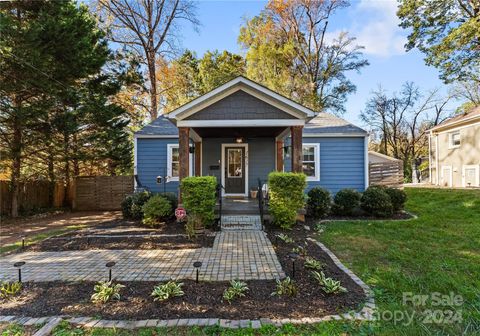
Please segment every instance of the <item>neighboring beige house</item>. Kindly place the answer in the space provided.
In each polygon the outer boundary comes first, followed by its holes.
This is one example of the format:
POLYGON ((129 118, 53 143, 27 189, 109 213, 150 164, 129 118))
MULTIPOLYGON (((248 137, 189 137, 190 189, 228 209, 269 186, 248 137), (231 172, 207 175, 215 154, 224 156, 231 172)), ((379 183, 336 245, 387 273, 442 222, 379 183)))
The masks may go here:
POLYGON ((429 144, 430 182, 433 184, 448 187, 480 187, 480 107, 477 107, 469 113, 456 116, 445 121, 429 130, 429 144))

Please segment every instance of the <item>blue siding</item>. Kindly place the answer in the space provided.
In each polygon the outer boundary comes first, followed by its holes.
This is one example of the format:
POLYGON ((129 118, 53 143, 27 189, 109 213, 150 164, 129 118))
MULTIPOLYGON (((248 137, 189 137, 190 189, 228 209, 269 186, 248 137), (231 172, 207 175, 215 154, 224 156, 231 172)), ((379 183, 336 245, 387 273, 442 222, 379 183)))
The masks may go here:
MULTIPOLYGON (((303 143, 320 143, 320 181, 308 181, 307 191, 314 187, 319 186, 327 189, 334 194, 341 189, 347 188, 351 188, 363 191, 365 187, 365 168, 364 137, 347 137, 343 138, 303 138, 303 143)), ((285 171, 291 171, 291 157, 285 158, 285 171)))
MULTIPOLYGON (((156 178, 157 176, 166 174, 167 164, 167 144, 178 144, 178 139, 173 138, 171 139, 163 139, 137 138, 137 174, 142 185, 148 187, 153 192, 163 192, 163 184, 156 184, 156 178)), ((173 181, 166 184, 166 192, 177 192, 179 183, 177 181, 173 181)))

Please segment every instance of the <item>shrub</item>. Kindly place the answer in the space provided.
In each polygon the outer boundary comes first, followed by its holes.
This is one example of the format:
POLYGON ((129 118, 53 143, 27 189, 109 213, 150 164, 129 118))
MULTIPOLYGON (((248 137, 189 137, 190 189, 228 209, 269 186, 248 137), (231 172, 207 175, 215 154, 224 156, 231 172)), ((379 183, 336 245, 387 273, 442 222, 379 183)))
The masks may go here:
POLYGON ((225 290, 223 294, 223 299, 227 301, 230 305, 235 298, 239 297, 243 297, 245 296, 245 292, 249 290, 246 283, 242 282, 238 280, 232 280, 230 283, 230 287, 225 290))
POLYGON ((393 208, 394 211, 397 212, 401 210, 403 210, 407 197, 406 193, 403 190, 394 188, 386 188, 385 191, 390 197, 393 208))
POLYGON ((193 214, 199 217, 203 225, 207 225, 213 222, 214 218, 214 212, 216 201, 216 184, 217 186, 216 178, 212 176, 203 176, 199 177, 187 177, 181 180, 182 203, 187 211, 187 214, 193 214))
POLYGON ((185 229, 187 236, 191 239, 195 237, 197 232, 196 231, 197 228, 202 227, 202 222, 201 218, 197 215, 193 214, 189 214, 187 217, 187 220, 185 225, 185 229))
POLYGON ((126 287, 120 284, 115 284, 111 281, 107 281, 103 282, 102 281, 94 286, 94 293, 91 297, 91 301, 94 303, 105 303, 113 299, 118 300, 120 299, 120 289, 126 287))
POLYGON ((342 189, 335 194, 334 201, 334 205, 332 208, 335 214, 340 215, 348 215, 346 216, 352 215, 354 209, 360 206, 361 194, 357 191, 353 189, 342 189))
POLYGON ((328 294, 335 294, 343 292, 347 292, 347 289, 341 286, 341 282, 325 276, 325 275, 322 271, 318 272, 316 271, 312 271, 311 273, 313 277, 319 284, 324 292, 328 294))
POLYGON ((17 281, 15 282, 2 282, 0 285, 0 298, 4 298, 5 299, 10 298, 17 295, 22 289, 22 283, 21 283, 17 281))
POLYGON ((393 208, 392 203, 390 197, 383 188, 371 186, 363 193, 361 200, 361 208, 369 214, 376 216, 382 217, 386 217, 391 216, 393 212, 393 208))
POLYGON ((270 295, 275 296, 275 295, 282 296, 280 295, 294 296, 297 294, 298 290, 295 283, 290 277, 287 277, 283 280, 276 279, 276 290, 270 295))
POLYGON ((173 210, 170 201, 163 196, 159 195, 154 195, 144 204, 142 208, 144 215, 143 224, 151 226, 157 225, 158 223, 167 219, 173 215, 173 210))
POLYGON ((154 297, 154 301, 164 301, 170 298, 175 297, 183 296, 185 294, 182 290, 183 283, 177 283, 173 281, 168 281, 167 283, 161 284, 154 287, 154 289, 150 295, 154 297))
POLYGON ((171 192, 167 192, 158 194, 165 198, 169 201, 173 210, 177 208, 178 206, 178 197, 176 193, 171 192))
POLYGON ((329 191, 322 188, 316 187, 311 189, 308 193, 307 209, 307 213, 314 218, 318 219, 325 216, 329 213, 331 205, 331 196, 329 191))
POLYGON ((151 198, 151 193, 147 191, 143 191, 129 195, 123 200, 121 205, 122 209, 123 217, 133 219, 143 219, 143 205, 151 198))
POLYGON ((290 229, 296 222, 297 211, 304 206, 304 190, 306 186, 306 176, 302 173, 293 173, 271 172, 268 177, 269 193, 270 197, 269 206, 269 212, 272 214, 274 223, 285 229, 290 229))

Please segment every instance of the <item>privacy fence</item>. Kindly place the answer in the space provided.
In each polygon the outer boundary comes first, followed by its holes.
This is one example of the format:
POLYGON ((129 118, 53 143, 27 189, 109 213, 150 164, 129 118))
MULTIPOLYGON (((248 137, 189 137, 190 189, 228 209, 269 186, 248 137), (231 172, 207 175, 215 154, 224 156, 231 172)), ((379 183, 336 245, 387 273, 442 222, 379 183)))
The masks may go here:
MULTIPOLYGON (((49 181, 33 181, 21 182, 19 188, 19 196, 18 200, 19 210, 25 212, 40 208, 57 207, 63 206, 65 198, 65 187, 63 182, 56 182, 55 185, 53 197, 53 204, 49 204, 49 181)), ((3 215, 9 214, 11 209, 11 202, 10 181, 6 180, 0 180, 0 213, 3 215)), ((67 197, 67 203, 71 202, 71 192, 67 197)))
POLYGON ((404 181, 403 162, 399 160, 395 161, 374 163, 369 163, 369 179, 370 185, 378 185, 394 187, 401 187, 404 181))
POLYGON ((125 196, 133 192, 134 188, 134 180, 133 176, 90 176, 86 177, 77 177, 74 184, 75 188, 73 204, 73 210, 119 210, 121 207, 121 203, 125 196))

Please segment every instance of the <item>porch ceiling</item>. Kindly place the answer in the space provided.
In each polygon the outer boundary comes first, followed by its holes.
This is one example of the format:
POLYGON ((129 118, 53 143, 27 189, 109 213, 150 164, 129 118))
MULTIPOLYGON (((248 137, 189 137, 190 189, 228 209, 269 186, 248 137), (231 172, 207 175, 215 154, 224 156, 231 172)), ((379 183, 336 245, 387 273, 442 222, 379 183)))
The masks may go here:
POLYGON ((201 137, 204 138, 219 138, 226 137, 230 138, 235 137, 244 137, 248 138, 261 137, 275 137, 282 133, 287 127, 227 127, 229 128, 221 127, 197 127, 192 129, 201 137))

